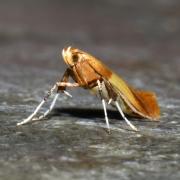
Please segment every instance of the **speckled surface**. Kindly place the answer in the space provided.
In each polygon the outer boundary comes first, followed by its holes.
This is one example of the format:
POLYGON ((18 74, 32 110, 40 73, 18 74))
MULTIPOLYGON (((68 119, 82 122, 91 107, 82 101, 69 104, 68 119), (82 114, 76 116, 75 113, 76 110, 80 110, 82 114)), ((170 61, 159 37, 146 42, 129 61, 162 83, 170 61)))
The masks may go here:
MULTIPOLYGON (((47 1, 28 1, 16 0, 12 2, 8 1, 0 1, 0 179, 6 180, 37 179, 53 180, 60 179, 120 179, 125 180, 134 179, 175 180, 180 178, 180 115, 179 111, 180 107, 180 35, 180 24, 179 19, 180 5, 178 0, 165 1, 155 0, 147 2, 140 0, 136 2, 111 0, 87 1, 47 1), (109 107, 108 115, 111 120, 111 134, 106 133, 101 102, 84 89, 77 89, 69 90, 74 98, 68 98, 61 95, 56 106, 48 119, 16 128, 16 124, 32 112, 55 81, 61 78, 66 67, 60 55, 63 47, 71 45, 89 52, 98 57, 112 69, 121 75, 127 82, 136 87, 151 90, 157 93, 158 99, 161 109, 161 118, 159 123, 149 122, 145 120, 129 119, 141 130, 138 134, 128 130, 125 123, 116 111, 109 107)), ((44 106, 42 111, 48 107, 44 106)))

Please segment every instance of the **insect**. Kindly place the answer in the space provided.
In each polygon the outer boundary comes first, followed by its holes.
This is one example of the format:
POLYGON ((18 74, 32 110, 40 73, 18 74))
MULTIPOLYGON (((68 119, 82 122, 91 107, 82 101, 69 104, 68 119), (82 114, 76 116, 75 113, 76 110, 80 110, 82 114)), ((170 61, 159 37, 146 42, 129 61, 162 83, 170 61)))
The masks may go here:
POLYGON ((92 91, 96 94, 98 94, 101 100, 104 112, 105 119, 108 131, 110 132, 110 128, 109 121, 107 114, 106 105, 110 104, 115 107, 116 107, 122 117, 126 122, 135 132, 139 130, 126 118, 125 114, 136 117, 142 118, 146 118, 153 121, 158 121, 160 116, 160 110, 156 98, 156 96, 153 92, 138 90, 130 86, 115 73, 111 70, 99 60, 91 55, 81 50, 72 47, 68 47, 63 49, 62 54, 64 60, 68 67, 65 72, 61 80, 61 81, 55 83, 55 84, 50 90, 32 114, 17 125, 21 125, 34 121, 40 120, 47 116, 52 110, 55 104, 60 92, 61 92, 68 96, 71 96, 66 90, 67 87, 81 87, 88 90, 92 91), (47 100, 56 90, 56 94, 48 110, 42 115, 38 117, 37 114, 43 105, 47 100), (74 83, 69 83, 69 76, 74 80, 74 83))

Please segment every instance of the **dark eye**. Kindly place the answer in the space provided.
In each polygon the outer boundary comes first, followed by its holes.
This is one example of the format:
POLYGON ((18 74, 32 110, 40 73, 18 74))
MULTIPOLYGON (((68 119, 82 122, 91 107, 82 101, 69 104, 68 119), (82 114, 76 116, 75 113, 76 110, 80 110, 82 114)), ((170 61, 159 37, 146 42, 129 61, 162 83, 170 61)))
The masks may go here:
POLYGON ((75 62, 77 62, 79 57, 77 57, 79 56, 75 54, 73 55, 72 56, 72 60, 75 62))

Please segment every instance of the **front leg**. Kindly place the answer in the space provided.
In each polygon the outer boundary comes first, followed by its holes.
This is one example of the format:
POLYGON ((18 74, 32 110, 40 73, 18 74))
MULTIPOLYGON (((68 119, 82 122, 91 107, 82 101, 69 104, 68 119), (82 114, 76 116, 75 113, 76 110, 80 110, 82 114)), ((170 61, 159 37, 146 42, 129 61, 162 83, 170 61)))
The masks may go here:
POLYGON ((20 125, 26 124, 32 121, 37 121, 42 119, 48 115, 51 112, 55 105, 59 94, 58 95, 59 91, 60 91, 68 96, 72 97, 66 90, 65 92, 66 87, 77 87, 80 85, 77 83, 71 83, 67 82, 69 78, 70 74, 70 70, 68 69, 67 69, 64 74, 62 80, 60 82, 56 82, 54 86, 49 90, 47 94, 40 103, 32 114, 22 121, 16 124, 19 126, 20 125), (46 112, 42 115, 38 117, 35 117, 40 110, 42 106, 46 103, 49 98, 53 94, 56 89, 57 91, 57 93, 54 98, 50 106, 46 112))
POLYGON ((79 87, 79 84, 77 83, 72 83, 68 82, 69 80, 70 75, 72 78, 72 70, 68 68, 67 68, 61 80, 62 81, 56 82, 56 84, 58 89, 57 90, 58 93, 59 91, 64 92, 64 91, 66 88, 67 87, 79 87))
POLYGON ((31 120, 32 122, 32 120, 39 111, 45 102, 47 102, 47 101, 49 98, 57 88, 57 84, 55 84, 48 92, 41 102, 36 108, 34 112, 32 114, 22 121, 18 123, 17 122, 17 126, 18 126, 29 123, 31 120))
POLYGON ((65 89, 67 87, 79 87, 79 84, 77 83, 63 82, 57 82, 56 84, 58 88, 58 90, 61 89, 65 89))

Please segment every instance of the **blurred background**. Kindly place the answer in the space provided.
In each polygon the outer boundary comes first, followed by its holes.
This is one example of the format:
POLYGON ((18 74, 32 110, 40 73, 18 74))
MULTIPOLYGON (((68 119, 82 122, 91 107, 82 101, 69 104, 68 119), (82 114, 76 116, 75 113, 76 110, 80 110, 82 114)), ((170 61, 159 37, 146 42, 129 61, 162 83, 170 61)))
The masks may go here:
MULTIPOLYGON (((150 179, 179 179, 180 175, 178 170, 180 162, 179 143, 180 124, 179 119, 180 115, 179 111, 180 103, 179 99, 180 81, 180 0, 153 0, 149 1, 141 0, 50 0, 0 0, 0 122, 1 126, 0 137, 0 179, 40 179, 55 179, 60 176, 66 179, 83 179, 85 175, 89 179, 93 178, 104 179, 139 179, 143 178, 150 179), (61 56, 62 49, 68 46, 73 46, 88 52, 100 59, 112 69, 118 73, 129 83, 136 87, 151 90, 157 93, 158 99, 161 109, 161 122, 157 124, 135 121, 136 126, 143 130, 144 134, 135 135, 127 130, 115 131, 110 137, 102 128, 104 122, 101 104, 95 97, 91 96, 85 91, 80 89, 71 91, 74 97, 70 100, 62 96, 53 115, 50 120, 17 128, 15 124, 31 113, 47 91, 64 73, 66 66, 61 56), (89 108, 94 110, 86 112, 89 108), (81 109, 86 107, 85 112, 81 109)), ((113 129, 125 127, 124 121, 117 121, 117 117, 111 116, 113 129)))
POLYGON ((171 61, 177 61, 179 56, 179 36, 180 24, 179 19, 180 13, 179 8, 179 1, 175 0, 157 0, 147 1, 139 0, 135 1, 127 0, 94 0, 90 1, 78 0, 75 2, 71 0, 62 1, 54 0, 53 1, 47 0, 30 1, 26 0, 16 0, 12 1, 8 0, 0 0, 0 32, 1 62, 12 61, 17 61, 25 64, 29 64, 38 59, 38 61, 49 59, 49 63, 58 65, 56 61, 58 54, 64 46, 70 45, 90 51, 94 54, 97 54, 103 58, 111 60, 115 59, 120 61, 125 60, 131 61, 135 60, 158 61, 166 62, 171 61))

